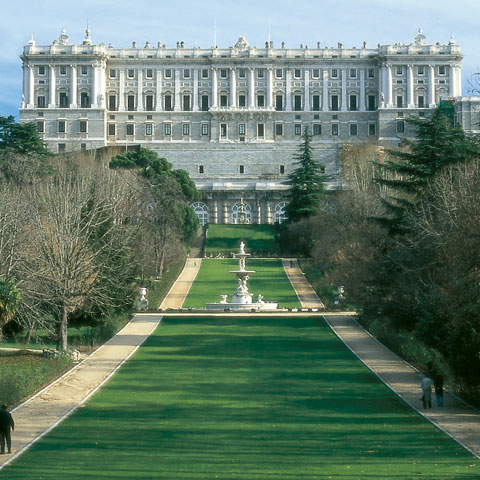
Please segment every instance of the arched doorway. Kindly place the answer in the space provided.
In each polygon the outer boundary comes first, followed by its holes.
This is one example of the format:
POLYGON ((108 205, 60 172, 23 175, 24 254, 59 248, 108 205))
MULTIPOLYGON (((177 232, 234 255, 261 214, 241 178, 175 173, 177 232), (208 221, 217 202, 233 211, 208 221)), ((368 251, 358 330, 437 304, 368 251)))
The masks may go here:
POLYGON ((198 218, 201 225, 204 226, 208 224, 209 222, 209 218, 208 207, 204 203, 198 202, 196 202, 190 205, 193 209, 198 218))
POLYGON ((284 222, 287 218, 285 211, 287 203, 286 202, 282 202, 278 204, 277 204, 274 211, 274 223, 276 224, 280 224, 284 222))
POLYGON ((231 216, 233 224, 242 224, 240 223, 249 224, 252 222, 252 215, 250 206, 246 203, 243 204, 243 214, 242 211, 242 203, 238 203, 232 206, 232 212, 231 216))

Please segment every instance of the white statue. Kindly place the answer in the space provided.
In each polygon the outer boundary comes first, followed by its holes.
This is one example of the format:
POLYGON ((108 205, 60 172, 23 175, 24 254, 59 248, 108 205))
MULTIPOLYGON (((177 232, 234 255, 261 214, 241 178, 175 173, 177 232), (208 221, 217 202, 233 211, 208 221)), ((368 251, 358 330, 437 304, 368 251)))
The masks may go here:
POLYGON ((220 302, 221 304, 225 304, 227 303, 227 299, 228 295, 224 294, 219 295, 221 296, 222 300, 220 302))
POLYGON ((245 252, 244 247, 245 249, 245 244, 242 240, 240 243, 240 246, 239 253, 244 254, 245 252))
POLYGON ((262 304, 264 303, 263 297, 264 299, 263 295, 259 294, 258 297, 257 303, 262 304))

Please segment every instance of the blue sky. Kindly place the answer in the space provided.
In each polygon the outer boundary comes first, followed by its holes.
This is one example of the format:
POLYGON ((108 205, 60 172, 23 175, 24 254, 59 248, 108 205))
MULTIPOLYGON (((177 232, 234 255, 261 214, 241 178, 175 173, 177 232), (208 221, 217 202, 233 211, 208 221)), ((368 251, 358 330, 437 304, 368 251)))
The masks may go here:
POLYGON ((468 78, 480 68, 480 29, 478 23, 480 16, 480 0, 274 0, 224 0, 180 1, 152 0, 148 3, 129 0, 25 0, 16 2, 0 0, 2 8, 0 16, 0 115, 18 115, 18 108, 21 101, 22 75, 20 54, 32 33, 38 45, 50 45, 64 26, 72 43, 81 43, 88 19, 93 43, 111 43, 116 47, 128 47, 134 39, 140 47, 148 40, 154 45, 158 40, 173 47, 180 39, 188 46, 209 47, 213 45, 215 22, 218 46, 225 47, 233 45, 240 36, 245 36, 251 45, 262 46, 270 34, 277 47, 284 40, 289 47, 297 47, 301 44, 314 46, 318 40, 325 46, 336 46, 339 41, 346 47, 361 47, 363 40, 371 47, 381 44, 412 42, 419 27, 422 27, 428 43, 447 43, 453 33, 465 56, 463 63, 463 93, 468 94, 468 78))

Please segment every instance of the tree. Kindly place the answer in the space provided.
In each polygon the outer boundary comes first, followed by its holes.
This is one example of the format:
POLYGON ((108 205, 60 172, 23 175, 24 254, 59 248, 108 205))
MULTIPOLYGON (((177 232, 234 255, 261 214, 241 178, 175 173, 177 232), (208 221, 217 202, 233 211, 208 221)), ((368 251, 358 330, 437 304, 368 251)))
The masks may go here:
POLYGON ((0 116, 0 153, 14 153, 26 155, 49 155, 50 153, 46 147, 45 143, 38 133, 34 123, 26 123, 22 124, 16 123, 13 116, 6 117, 0 116))
POLYGON ((288 183, 290 187, 288 198, 289 203, 286 208, 286 214, 288 219, 288 223, 294 223, 309 217, 317 212, 320 207, 320 203, 325 191, 324 183, 325 177, 322 173, 323 166, 313 159, 312 138, 308 131, 308 126, 303 131, 303 140, 299 148, 298 152, 294 157, 296 167, 289 177, 288 183))

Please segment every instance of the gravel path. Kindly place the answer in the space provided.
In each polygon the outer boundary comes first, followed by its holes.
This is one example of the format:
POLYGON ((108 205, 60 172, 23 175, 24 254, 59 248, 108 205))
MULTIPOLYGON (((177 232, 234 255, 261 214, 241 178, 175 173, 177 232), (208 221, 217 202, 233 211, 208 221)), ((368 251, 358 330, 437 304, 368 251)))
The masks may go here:
POLYGON ((282 259, 284 269, 296 293, 303 308, 324 308, 324 305, 319 297, 306 278, 302 270, 299 268, 297 260, 293 258, 294 259, 282 259))

